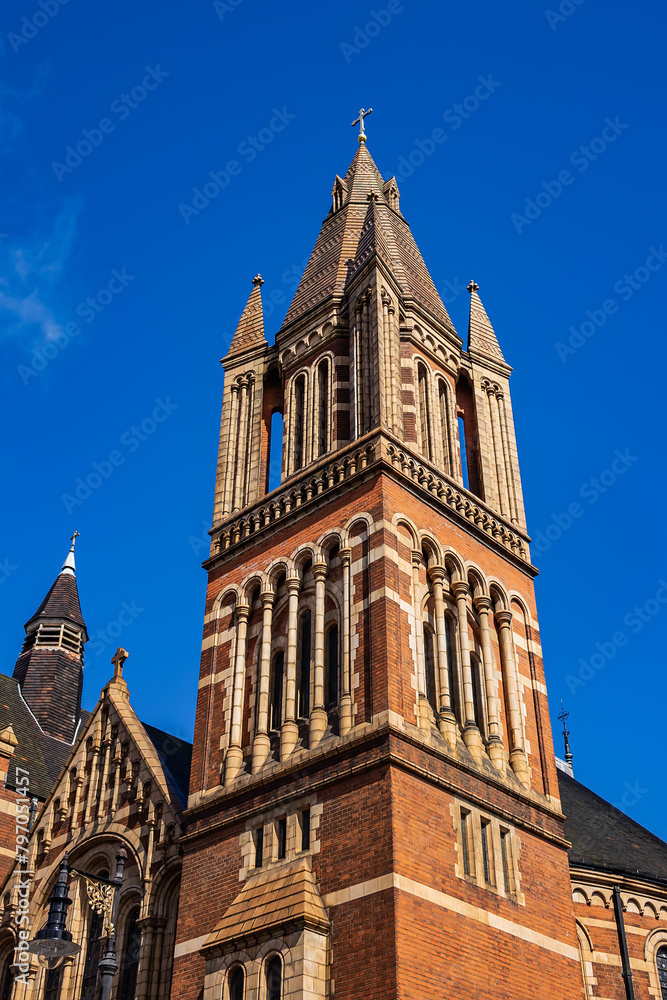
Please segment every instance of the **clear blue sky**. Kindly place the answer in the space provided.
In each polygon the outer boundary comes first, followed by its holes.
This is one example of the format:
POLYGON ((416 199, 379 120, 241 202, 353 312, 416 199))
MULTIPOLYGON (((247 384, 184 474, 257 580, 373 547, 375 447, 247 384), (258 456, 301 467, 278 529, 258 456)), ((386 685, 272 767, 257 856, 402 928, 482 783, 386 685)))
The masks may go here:
POLYGON ((554 723, 561 696, 569 709, 577 777, 652 829, 667 836, 660 738, 665 720, 667 605, 653 599, 665 577, 664 297, 667 286, 663 127, 665 9, 654 3, 586 2, 548 5, 538 2, 455 4, 422 0, 279 4, 261 0, 99 3, 9 0, 3 5, 0 106, 3 209, 0 217, 4 538, 0 548, 3 670, 12 671, 23 629, 62 562, 72 530, 79 529, 78 581, 90 634, 111 624, 115 636, 88 647, 84 701, 90 708, 111 671, 109 659, 119 641, 131 654, 125 671, 140 718, 188 738, 192 731, 205 586, 200 539, 211 514, 222 380, 219 363, 258 271, 265 279, 269 334, 274 335, 329 204, 333 176, 344 173, 357 147, 351 123, 360 105, 375 108, 367 124, 370 150, 385 178, 398 171, 403 210, 460 333, 465 333, 469 296, 459 290, 474 278, 514 371, 512 390, 529 526, 544 551, 534 551, 542 637, 554 723), (79 505, 63 499, 96 464, 101 484, 79 505), (186 208, 216 172, 225 189, 194 214, 186 208), (572 503, 579 514, 568 528, 565 514, 572 503))

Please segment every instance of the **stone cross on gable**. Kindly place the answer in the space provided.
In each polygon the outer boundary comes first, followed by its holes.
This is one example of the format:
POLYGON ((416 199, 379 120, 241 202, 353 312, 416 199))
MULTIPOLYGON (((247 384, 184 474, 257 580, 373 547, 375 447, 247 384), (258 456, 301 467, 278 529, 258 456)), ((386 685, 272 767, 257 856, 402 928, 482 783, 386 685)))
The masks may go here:
POLYGON ((111 661, 114 666, 114 680, 122 678, 123 666, 129 655, 126 650, 119 646, 111 660, 111 661))
POLYGON ((366 110, 361 108, 359 112, 359 117, 350 124, 353 126, 359 123, 360 127, 358 138, 358 142, 365 142, 366 138, 364 127, 364 119, 372 112, 373 108, 366 110))

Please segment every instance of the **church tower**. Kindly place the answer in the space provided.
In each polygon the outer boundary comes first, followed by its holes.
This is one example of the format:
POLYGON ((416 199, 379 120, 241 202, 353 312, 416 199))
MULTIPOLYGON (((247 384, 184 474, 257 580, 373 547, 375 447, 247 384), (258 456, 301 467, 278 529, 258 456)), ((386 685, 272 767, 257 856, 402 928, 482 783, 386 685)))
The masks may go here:
POLYGON ((258 275, 224 363, 225 381, 191 779, 173 995, 184 1000, 279 1000, 488 997, 573 1000, 581 996, 579 961, 538 627, 509 387, 510 370, 473 281, 470 285, 470 318, 466 347, 452 324, 403 215, 396 179, 383 180, 367 148, 362 115, 358 149, 346 173, 334 179, 331 206, 274 346, 265 337, 258 275), (280 449, 281 484, 269 492, 269 467, 280 449), (283 416, 282 440, 271 432, 276 412, 283 416))
POLYGON ((83 681, 83 648, 88 636, 81 611, 75 573, 75 534, 71 540, 71 547, 59 574, 36 612, 25 625, 26 638, 14 668, 13 677, 18 681, 23 698, 44 733, 69 743, 73 742, 78 731, 81 717, 81 700, 83 681))

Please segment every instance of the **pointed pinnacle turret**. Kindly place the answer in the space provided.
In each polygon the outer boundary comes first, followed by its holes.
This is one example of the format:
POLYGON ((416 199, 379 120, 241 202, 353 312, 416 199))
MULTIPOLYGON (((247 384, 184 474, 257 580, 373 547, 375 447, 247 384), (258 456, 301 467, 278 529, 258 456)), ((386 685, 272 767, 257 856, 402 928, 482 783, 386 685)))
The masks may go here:
POLYGON ((75 575, 75 559, 74 554, 76 538, 81 534, 75 530, 73 536, 71 536, 71 546, 65 561, 61 569, 61 573, 75 575))
POLYGON ((256 346, 260 346, 266 343, 264 328, 261 287, 265 283, 258 273, 252 280, 253 288, 239 322, 226 357, 244 352, 256 346))
POLYGON ((467 287, 471 296, 469 321, 468 342, 467 349, 492 360, 498 361, 506 365, 497 337, 478 294, 479 285, 472 279, 467 287))

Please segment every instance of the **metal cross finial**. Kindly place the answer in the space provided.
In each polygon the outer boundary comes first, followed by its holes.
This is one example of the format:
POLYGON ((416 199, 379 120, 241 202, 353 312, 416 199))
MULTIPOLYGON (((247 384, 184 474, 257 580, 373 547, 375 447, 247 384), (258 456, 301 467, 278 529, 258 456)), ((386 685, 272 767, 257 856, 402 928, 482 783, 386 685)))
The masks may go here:
POLYGON ((366 136, 364 128, 364 119, 374 110, 371 108, 367 110, 361 108, 359 112, 359 117, 350 124, 353 126, 359 123, 360 127, 358 138, 359 143, 366 142, 366 136))
POLYGON ((569 740, 570 731, 566 729, 566 721, 569 717, 569 712, 565 711, 562 699, 561 702, 561 712, 558 716, 559 720, 561 720, 563 724, 563 733, 565 753, 565 760, 568 765, 572 765, 573 756, 570 749, 569 740))
POLYGON ((76 529, 73 534, 73 536, 71 536, 70 540, 72 544, 72 551, 74 548, 76 538, 80 536, 80 534, 76 529))
POLYGON ((475 292, 479 290, 479 285, 473 280, 472 279, 467 287, 467 289, 470 293, 475 292))
POLYGON ((122 676, 123 667, 124 663, 129 656, 126 650, 119 646, 111 660, 111 661, 114 666, 114 680, 121 678, 122 676))
POLYGON ((257 274, 252 280, 253 285, 257 287, 257 286, 261 288, 261 286, 265 283, 260 274, 257 274))

